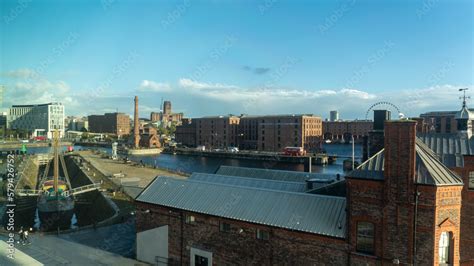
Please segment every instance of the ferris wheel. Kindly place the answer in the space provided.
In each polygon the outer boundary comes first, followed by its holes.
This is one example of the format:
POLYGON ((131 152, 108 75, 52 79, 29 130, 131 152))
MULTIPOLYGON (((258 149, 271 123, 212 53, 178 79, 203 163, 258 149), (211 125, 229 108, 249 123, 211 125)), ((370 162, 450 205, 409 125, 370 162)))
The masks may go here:
POLYGON ((371 111, 374 110, 375 107, 382 106, 388 107, 390 109, 396 111, 397 115, 398 113, 398 118, 400 119, 404 118, 404 115, 396 105, 387 101, 380 101, 382 102, 378 102, 369 107, 369 108, 366 113, 365 118, 367 121, 371 111))

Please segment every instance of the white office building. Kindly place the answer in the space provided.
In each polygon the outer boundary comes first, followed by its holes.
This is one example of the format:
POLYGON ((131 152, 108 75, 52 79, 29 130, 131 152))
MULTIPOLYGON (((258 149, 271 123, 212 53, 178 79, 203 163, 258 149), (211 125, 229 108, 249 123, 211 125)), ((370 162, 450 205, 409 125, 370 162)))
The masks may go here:
POLYGON ((13 105, 9 110, 7 118, 7 127, 13 129, 19 129, 28 130, 33 137, 44 136, 50 139, 53 137, 53 133, 55 129, 59 129, 60 137, 64 137, 64 121, 65 113, 64 106, 60 103, 47 103, 49 104, 27 105, 13 105))

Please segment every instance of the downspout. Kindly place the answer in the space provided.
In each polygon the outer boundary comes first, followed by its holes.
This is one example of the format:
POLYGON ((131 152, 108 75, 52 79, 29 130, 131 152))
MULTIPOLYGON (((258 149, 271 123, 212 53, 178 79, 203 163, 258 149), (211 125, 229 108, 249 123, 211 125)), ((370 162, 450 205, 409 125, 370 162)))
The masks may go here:
POLYGON ((184 216, 182 210, 180 215, 181 219, 181 236, 180 241, 181 241, 180 258, 180 264, 183 265, 184 265, 183 262, 183 247, 184 243, 183 230, 184 229, 183 218, 184 216))
POLYGON ((418 209, 419 197, 421 193, 418 191, 418 187, 419 186, 415 185, 415 190, 416 188, 415 195, 415 205, 413 227, 413 265, 416 266, 417 245, 417 239, 416 241, 417 231, 417 223, 418 209))

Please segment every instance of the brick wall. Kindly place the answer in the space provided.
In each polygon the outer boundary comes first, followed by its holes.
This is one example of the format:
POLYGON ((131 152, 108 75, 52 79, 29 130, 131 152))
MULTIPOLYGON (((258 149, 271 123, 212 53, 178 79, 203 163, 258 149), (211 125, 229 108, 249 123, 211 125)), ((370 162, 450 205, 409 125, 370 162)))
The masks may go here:
POLYGON ((176 266, 181 260, 183 265, 190 265, 190 248, 196 248, 212 252, 213 265, 347 265, 348 261, 347 250, 347 245, 344 239, 339 239, 300 232, 225 219, 206 215, 187 212, 137 202, 137 232, 143 231, 163 225, 169 225, 169 255, 176 266), (257 228, 271 232, 269 240, 262 240, 256 239, 256 232, 257 228), (181 217, 187 214, 195 216, 195 224, 186 224, 181 217), (226 222, 232 225, 230 232, 220 232, 220 222, 226 222), (143 213, 147 209, 152 211, 149 213, 143 213))
POLYGON ((439 266, 439 241, 442 232, 450 232, 452 235, 452 250, 450 250, 453 258, 454 265, 459 265, 460 257, 460 234, 461 212, 461 196, 462 186, 449 186, 445 187, 438 187, 437 192, 435 215, 436 217, 434 235, 435 239, 434 244, 434 264, 439 266))
POLYGON ((461 220, 460 243, 460 260, 462 265, 474 265, 474 196, 474 189, 469 189, 469 172, 474 171, 474 156, 464 156, 464 168, 454 168, 453 170, 457 173, 463 178, 464 186, 462 193, 461 220))

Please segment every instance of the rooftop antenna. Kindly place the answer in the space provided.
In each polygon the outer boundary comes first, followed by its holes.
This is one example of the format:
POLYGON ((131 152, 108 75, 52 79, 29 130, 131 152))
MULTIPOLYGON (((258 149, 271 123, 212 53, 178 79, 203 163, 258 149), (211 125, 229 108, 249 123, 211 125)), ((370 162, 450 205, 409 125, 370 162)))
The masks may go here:
POLYGON ((461 88, 458 90, 463 92, 463 96, 458 98, 463 100, 463 103, 462 107, 465 108, 466 106, 466 99, 470 99, 470 96, 466 96, 466 91, 469 89, 467 88, 461 88))

